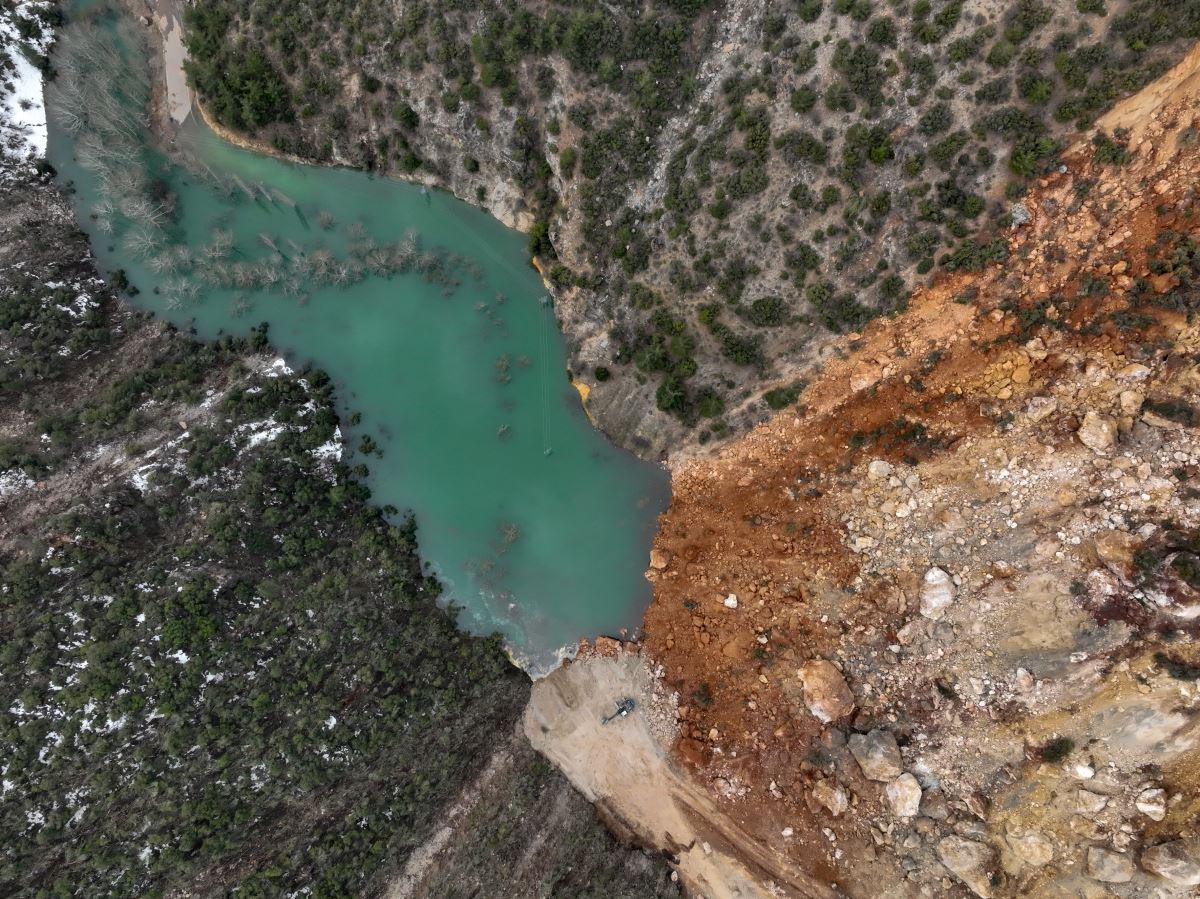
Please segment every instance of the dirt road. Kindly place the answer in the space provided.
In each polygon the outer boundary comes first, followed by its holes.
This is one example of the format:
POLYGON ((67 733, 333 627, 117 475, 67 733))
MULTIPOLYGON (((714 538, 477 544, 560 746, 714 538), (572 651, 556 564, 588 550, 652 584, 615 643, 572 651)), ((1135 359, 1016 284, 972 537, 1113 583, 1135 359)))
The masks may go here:
POLYGON ((703 791, 669 759, 668 751, 673 739, 674 715, 639 654, 625 652, 613 658, 594 657, 558 670, 535 684, 523 725, 531 744, 559 767, 583 795, 642 843, 663 848, 677 859, 678 873, 694 894, 715 899, 761 899, 780 896, 831 899, 842 894, 793 867, 784 855, 744 839, 743 830, 727 817, 703 791), (637 701, 636 711, 605 726, 600 721, 627 695, 637 701))

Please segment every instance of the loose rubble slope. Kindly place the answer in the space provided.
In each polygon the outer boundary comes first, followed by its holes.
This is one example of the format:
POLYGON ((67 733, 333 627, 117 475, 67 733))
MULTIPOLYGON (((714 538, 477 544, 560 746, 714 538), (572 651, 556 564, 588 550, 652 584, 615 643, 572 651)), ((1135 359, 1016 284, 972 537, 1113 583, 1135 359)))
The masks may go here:
MULTIPOLYGON (((1026 198, 1004 262, 916 293, 907 311, 825 348, 825 364, 790 409, 715 455, 677 462, 673 493, 647 573, 656 586, 641 651, 662 695, 675 697, 675 761, 740 828, 732 853, 769 852, 854 896, 1191 896, 1200 882, 1200 649, 1200 320, 1197 178, 1200 168, 1200 52, 1194 51, 1176 68, 1100 122, 1114 138, 1078 145, 1026 198)), ((585 791, 620 809, 637 783, 588 789, 589 771, 567 771, 585 791)), ((770 879, 762 885, 776 895, 808 895, 802 885, 770 879)))

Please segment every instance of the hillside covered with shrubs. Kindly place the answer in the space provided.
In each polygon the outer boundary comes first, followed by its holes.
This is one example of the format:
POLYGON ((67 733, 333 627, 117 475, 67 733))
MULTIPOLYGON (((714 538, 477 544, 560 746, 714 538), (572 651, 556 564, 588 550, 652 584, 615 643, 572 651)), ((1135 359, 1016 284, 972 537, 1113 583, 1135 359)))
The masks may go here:
POLYGON ((875 315, 902 307, 911 287, 941 271, 977 268, 1003 252, 998 238, 1030 183, 1056 166, 1059 153, 1110 104, 1160 74, 1200 32, 1200 5, 1193 0, 1025 0, 999 6, 975 0, 728 0, 624 0, 618 3, 468 0, 424 0, 399 7, 360 2, 221 0, 187 14, 193 78, 217 119, 299 155, 415 177, 445 186, 531 229, 531 249, 546 263, 577 374, 597 383, 592 408, 615 438, 646 453, 737 431, 768 413, 764 392, 790 383, 825 335, 855 330, 875 315))

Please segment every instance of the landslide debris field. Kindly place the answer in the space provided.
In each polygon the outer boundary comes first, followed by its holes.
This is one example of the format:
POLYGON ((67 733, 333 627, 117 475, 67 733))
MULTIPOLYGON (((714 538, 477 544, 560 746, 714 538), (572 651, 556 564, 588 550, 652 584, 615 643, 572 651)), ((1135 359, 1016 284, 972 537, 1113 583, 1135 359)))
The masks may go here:
MULTIPOLYGON (((907 311, 828 345, 828 360, 786 411, 718 453, 680 462, 647 575, 656 587, 640 651, 664 739, 672 771, 686 771, 722 819, 736 821, 735 840, 708 846, 746 865, 765 855, 777 864, 760 870, 761 895, 816 895, 788 876, 791 864, 851 896, 1184 896, 1200 885, 1200 376, 1200 181, 1200 49, 1173 71, 1100 121, 1112 142, 1085 140, 1062 156, 1062 168, 1036 180, 1024 201, 1029 220, 1007 234, 1007 260, 915 292, 907 311)), ((594 773, 622 765, 623 746, 612 745, 606 763, 564 769, 583 791, 618 811, 637 808, 636 789, 594 773)), ((564 672, 582 692, 600 658, 564 672)))

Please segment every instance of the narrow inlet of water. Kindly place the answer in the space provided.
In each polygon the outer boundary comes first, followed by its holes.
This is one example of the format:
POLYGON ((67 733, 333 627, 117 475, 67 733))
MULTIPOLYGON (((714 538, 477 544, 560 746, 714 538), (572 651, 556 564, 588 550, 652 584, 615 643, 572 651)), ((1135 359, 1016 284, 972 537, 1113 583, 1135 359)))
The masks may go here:
POLYGON ((268 323, 270 338, 293 366, 313 365, 331 375, 347 408, 362 415, 344 436, 352 447, 368 437, 383 453, 365 457, 374 500, 415 513, 422 551, 447 588, 447 598, 461 608, 460 625, 475 633, 501 632, 515 657, 534 675, 546 671, 578 638, 636 628, 651 593, 643 575, 656 522, 670 495, 667 472, 616 448, 591 426, 566 375, 565 351, 550 298, 528 260, 523 236, 448 195, 350 170, 295 165, 233 147, 191 117, 170 157, 156 149, 146 126, 150 48, 122 14, 102 7, 76 10, 60 38, 55 63, 60 75, 49 90, 50 160, 73 193, 77 212, 104 270, 123 269, 138 290, 134 303, 206 339, 268 323))

